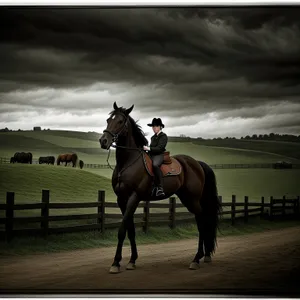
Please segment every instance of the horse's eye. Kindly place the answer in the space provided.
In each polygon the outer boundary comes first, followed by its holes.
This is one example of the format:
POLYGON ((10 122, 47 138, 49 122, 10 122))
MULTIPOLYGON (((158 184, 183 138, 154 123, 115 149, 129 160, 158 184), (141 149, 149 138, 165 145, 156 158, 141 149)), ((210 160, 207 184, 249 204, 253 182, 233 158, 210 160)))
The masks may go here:
POLYGON ((124 122, 121 120, 117 122, 120 124, 122 124, 124 122))

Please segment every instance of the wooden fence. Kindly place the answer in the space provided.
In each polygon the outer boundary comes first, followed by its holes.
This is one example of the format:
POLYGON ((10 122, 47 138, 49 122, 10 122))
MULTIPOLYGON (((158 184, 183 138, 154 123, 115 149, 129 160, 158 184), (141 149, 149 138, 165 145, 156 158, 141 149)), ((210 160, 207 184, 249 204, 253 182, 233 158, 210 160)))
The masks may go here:
MULTIPOLYGON (((15 194, 7 191, 5 204, 0 204, 0 212, 5 210, 5 217, 0 217, 0 225, 2 225, 1 236, 8 241, 17 236, 37 234, 46 237, 50 234, 75 232, 97 230, 103 232, 107 229, 114 228, 118 228, 122 219, 117 203, 109 202, 105 202, 105 191, 98 190, 98 200, 94 202, 72 203, 50 203, 50 190, 42 190, 42 201, 38 203, 22 204, 15 204, 15 194), (77 209, 82 208, 95 208, 95 212, 86 214, 50 215, 50 210, 77 209), (49 226, 49 222, 76 220, 88 220, 95 221, 91 224, 79 225, 73 226, 53 227, 49 226), (40 216, 20 217, 15 216, 15 211, 33 210, 40 210, 40 216), (105 208, 117 208, 118 213, 115 214, 107 213, 105 208), (31 223, 36 223, 36 228, 23 228, 31 223), (17 225, 24 227, 16 229, 17 225)), ((246 223, 249 217, 253 215, 264 217, 267 213, 269 220, 273 220, 275 216, 288 214, 299 219, 299 197, 292 199, 288 199, 284 196, 281 200, 271 197, 268 204, 262 196, 260 202, 250 202, 248 196, 244 196, 244 201, 240 203, 236 201, 236 196, 233 194, 231 202, 222 202, 222 196, 219 196, 222 203, 223 210, 222 215, 231 220, 233 226, 238 218, 243 218, 246 223), (231 208, 226 211, 225 207, 231 208)), ((161 201, 150 202, 141 202, 138 207, 143 209, 143 213, 135 213, 135 223, 137 227, 142 227, 144 232, 148 232, 149 226, 160 226, 166 225, 173 229, 177 224, 184 223, 191 221, 194 222, 194 215, 188 212, 178 212, 176 209, 185 207, 174 197, 170 197, 168 203, 161 203, 161 201), (156 210, 163 209, 167 209, 167 212, 150 212, 154 207, 156 210)))
MULTIPOLYGON (((210 164, 211 169, 251 169, 255 168, 266 169, 274 168, 274 163, 263 163, 243 164, 238 164, 234 163, 236 164, 210 164)), ((109 166, 106 164, 98 164, 84 163, 84 168, 103 169, 109 169, 109 166)), ((10 158, 4 157, 0 157, 0 164, 5 164, 10 163, 10 158)), ((292 164, 292 169, 300 169, 300 164, 292 164)), ((39 164, 38 159, 33 159, 31 164, 39 164)), ((114 165, 110 165, 114 168, 116 166, 114 165)))

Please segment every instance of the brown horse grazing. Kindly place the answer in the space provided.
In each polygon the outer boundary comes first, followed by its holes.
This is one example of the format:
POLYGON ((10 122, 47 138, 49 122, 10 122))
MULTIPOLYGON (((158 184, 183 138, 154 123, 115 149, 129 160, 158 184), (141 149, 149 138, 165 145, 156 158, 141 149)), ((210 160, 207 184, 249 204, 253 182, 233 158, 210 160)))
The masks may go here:
POLYGON ((66 167, 68 162, 73 162, 73 167, 76 167, 76 165, 78 157, 76 153, 70 153, 68 154, 60 154, 57 158, 57 165, 60 165, 61 161, 63 164, 65 161, 65 165, 66 167))
MULTIPOLYGON (((102 148, 108 150, 114 141, 116 144, 116 166, 113 173, 112 180, 112 186, 117 197, 117 202, 123 215, 123 219, 118 232, 118 243, 113 263, 110 269, 110 273, 116 273, 120 272, 120 262, 122 259, 122 252, 123 244, 127 231, 131 246, 131 257, 126 269, 135 269, 135 263, 138 256, 137 248, 135 238, 135 227, 133 217, 140 200, 148 201, 159 200, 151 195, 153 179, 152 166, 152 162, 148 155, 143 150, 143 146, 149 144, 144 134, 140 127, 129 115, 133 108, 133 106, 128 109, 118 107, 114 102, 114 110, 109 114, 111 115, 107 121, 108 125, 99 141, 102 148)), ((219 214, 221 210, 221 206, 217 192, 216 179, 213 171, 205 162, 199 162, 187 155, 176 155, 170 158, 166 152, 165 161, 161 168, 163 172, 163 183, 165 194, 164 198, 168 198, 174 194, 178 196, 183 204, 195 217, 199 234, 198 250, 193 260, 190 265, 189 269, 198 269, 200 259, 204 256, 204 262, 210 262, 216 247, 216 237, 219 220, 219 214)))

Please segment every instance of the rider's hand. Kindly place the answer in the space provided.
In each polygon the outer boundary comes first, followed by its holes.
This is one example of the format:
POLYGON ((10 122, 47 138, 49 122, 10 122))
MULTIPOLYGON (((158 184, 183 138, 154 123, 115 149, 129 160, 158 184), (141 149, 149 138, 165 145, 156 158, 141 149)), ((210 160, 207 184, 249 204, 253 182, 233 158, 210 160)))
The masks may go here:
POLYGON ((146 146, 143 146, 143 149, 146 151, 150 151, 150 147, 146 146))

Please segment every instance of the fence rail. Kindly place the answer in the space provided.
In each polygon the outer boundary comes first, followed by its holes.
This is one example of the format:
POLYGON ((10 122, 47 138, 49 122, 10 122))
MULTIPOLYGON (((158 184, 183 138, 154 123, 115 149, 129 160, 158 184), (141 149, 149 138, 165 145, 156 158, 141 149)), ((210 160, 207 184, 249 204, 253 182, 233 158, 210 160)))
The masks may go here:
MULTIPOLYGON (((254 164, 211 164, 210 167, 214 169, 247 169, 258 168, 267 169, 274 168, 274 163, 256 163, 254 164)), ((109 169, 109 166, 106 164, 91 164, 85 163, 83 168, 102 169, 109 169)), ((0 164, 9 164, 10 162, 10 158, 4 157, 0 157, 0 164)), ((292 164, 292 168, 295 169, 300 169, 300 164, 292 164)), ((38 159, 33 159, 31 164, 39 164, 38 159)), ((110 165, 114 168, 116 166, 114 165, 110 165)))
MULTIPOLYGON (((74 232, 96 230, 103 232, 107 229, 119 227, 122 217, 119 209, 117 203, 105 202, 105 191, 98 190, 98 200, 94 202, 72 203, 50 203, 50 190, 42 190, 41 203, 21 204, 15 204, 15 192, 6 192, 6 203, 0 205, 0 211, 5 211, 5 217, 0 217, 0 225, 4 225, 0 230, 0 235, 8 241, 12 240, 15 236, 37 234, 47 237, 49 234, 74 232), (95 212, 82 214, 50 215, 51 209, 59 210, 74 209, 79 209, 82 208, 95 208, 95 212), (72 220, 84 220, 95 221, 91 224, 82 224, 74 226, 60 226, 51 227, 48 223, 72 220), (40 209, 40 216, 20 217, 15 215, 15 211, 26 210, 30 211, 34 209, 40 209), (106 208, 118 208, 117 213, 106 212, 106 208), (23 228, 35 222, 39 228, 23 228), (16 225, 23 225, 21 229, 16 225)), ((299 219, 300 213, 299 208, 300 200, 299 196, 292 199, 287 199, 284 195, 282 199, 271 197, 268 204, 263 196, 260 202, 249 202, 249 197, 245 196, 243 202, 236 202, 236 195, 232 195, 232 202, 222 202, 222 196, 219 195, 223 210, 221 214, 230 218, 233 226, 238 218, 243 218, 246 223, 250 217, 254 215, 264 217, 267 215, 271 221, 278 215, 284 216, 288 214, 299 219), (231 210, 223 209, 227 207, 231 210)), ((169 203, 151 202, 141 202, 138 207, 143 209, 143 213, 135 213, 136 227, 142 227, 144 232, 148 232, 149 226, 168 225, 172 230, 178 224, 186 222, 194 221, 194 215, 187 211, 183 212, 176 211, 179 208, 185 207, 174 197, 170 197, 169 203), (167 212, 157 212, 158 209, 167 209, 167 212), (155 208, 156 212, 151 211, 155 208)))

